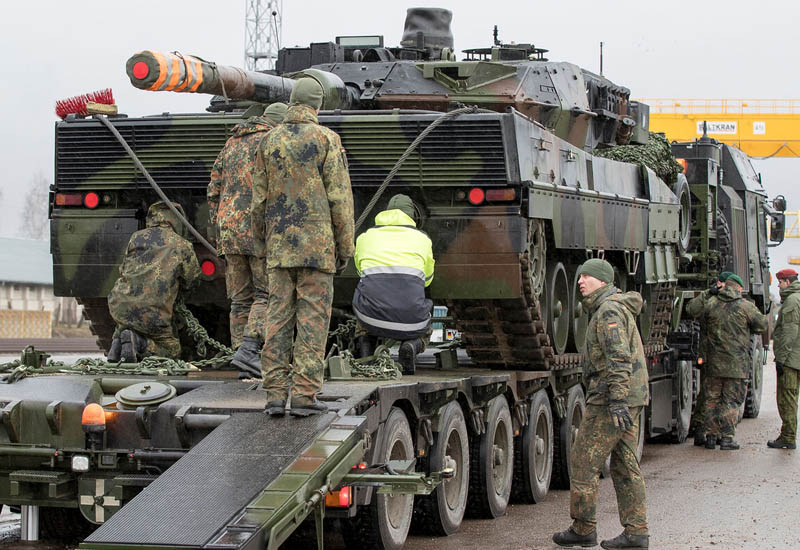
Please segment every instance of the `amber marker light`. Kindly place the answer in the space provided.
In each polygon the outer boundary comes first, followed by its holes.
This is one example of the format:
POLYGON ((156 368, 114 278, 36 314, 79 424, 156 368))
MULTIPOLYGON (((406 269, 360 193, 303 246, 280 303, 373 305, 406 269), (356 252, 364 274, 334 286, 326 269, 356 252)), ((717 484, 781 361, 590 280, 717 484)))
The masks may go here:
POLYGON ((683 158, 675 158, 676 162, 682 166, 684 175, 687 172, 688 164, 687 160, 683 158))
POLYGON ((100 432, 105 430, 106 426, 105 412, 99 404, 91 403, 84 408, 82 415, 81 424, 85 432, 100 432))
POLYGON ((340 490, 328 493, 325 499, 325 503, 327 507, 348 508, 351 503, 351 486, 343 486, 340 490))

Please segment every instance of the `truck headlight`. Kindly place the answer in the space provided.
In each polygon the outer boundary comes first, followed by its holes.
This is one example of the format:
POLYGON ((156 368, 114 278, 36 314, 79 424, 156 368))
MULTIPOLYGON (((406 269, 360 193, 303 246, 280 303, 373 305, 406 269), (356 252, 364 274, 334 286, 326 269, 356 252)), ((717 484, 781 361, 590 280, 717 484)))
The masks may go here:
POLYGON ((73 471, 78 472, 88 472, 90 463, 89 461, 89 457, 85 455, 73 455, 71 462, 71 467, 73 471))

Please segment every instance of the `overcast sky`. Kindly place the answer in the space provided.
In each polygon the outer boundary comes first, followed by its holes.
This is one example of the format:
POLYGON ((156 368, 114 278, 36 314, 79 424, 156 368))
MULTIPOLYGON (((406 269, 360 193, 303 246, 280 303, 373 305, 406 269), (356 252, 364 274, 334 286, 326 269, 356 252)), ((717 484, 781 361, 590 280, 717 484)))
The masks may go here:
MULTIPOLYGON (((605 42, 604 72, 608 78, 631 89, 633 97, 752 98, 800 98, 796 49, 800 4, 795 1, 621 1, 444 1, 415 3, 312 0, 283 3, 283 45, 307 46, 310 41, 332 41, 337 34, 383 34, 387 45, 399 44, 407 6, 433 6, 451 9, 456 50, 489 45, 495 23, 503 41, 530 42, 550 50, 549 59, 572 62, 591 70, 599 71, 599 41, 605 42)), ((1 176, 0 236, 16 236, 25 187, 38 170, 53 182, 54 101, 109 86, 122 112, 134 116, 164 112, 200 111, 206 107, 207 97, 184 94, 146 92, 132 88, 124 72, 128 56, 143 49, 178 51, 226 64, 244 65, 245 0, 139 0, 135 2, 81 2, 37 0, 25 2, 3 2, 3 15, 0 19, 0 48, 5 52, 0 80, 2 118, 0 138, 3 172, 1 176)), ((772 159, 755 163, 770 194, 786 193, 790 209, 800 209, 800 194, 791 195, 800 160, 772 159)), ((788 243, 774 257, 773 265, 784 262, 784 254, 800 254, 800 243, 788 243)))

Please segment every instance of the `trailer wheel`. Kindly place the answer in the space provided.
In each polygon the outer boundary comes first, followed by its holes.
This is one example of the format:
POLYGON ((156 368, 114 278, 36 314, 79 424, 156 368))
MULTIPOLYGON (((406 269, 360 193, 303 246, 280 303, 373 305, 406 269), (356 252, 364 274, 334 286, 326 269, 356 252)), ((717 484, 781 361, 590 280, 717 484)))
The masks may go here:
POLYGON ((467 511, 471 517, 497 518, 505 513, 511 493, 514 460, 513 431, 509 406, 504 396, 498 396, 490 402, 486 422, 486 431, 478 437, 473 437, 470 442, 470 481, 468 506, 467 511))
MULTIPOLYGON (((394 550, 402 548, 407 537, 411 521, 414 501, 413 495, 379 495, 375 492, 370 504, 359 509, 357 515, 353 518, 342 522, 342 534, 348 548, 387 550, 394 550)), ((400 409, 393 406, 383 426, 384 435, 382 445, 373 459, 377 462, 386 462, 390 460, 414 459, 413 438, 405 413, 400 409)))
POLYGON ((673 409, 673 417, 675 420, 675 424, 670 434, 670 438, 673 443, 681 444, 686 440, 688 433, 691 420, 693 394, 692 389, 692 365, 690 361, 682 360, 677 362, 677 368, 673 380, 673 390, 674 394, 673 409))
POLYGON ((753 336, 751 346, 751 366, 745 403, 744 418, 757 418, 760 412, 761 399, 763 390, 762 385, 763 380, 764 350, 760 336, 753 336))
POLYGON ((470 475, 469 442, 465 417, 458 403, 454 401, 446 406, 442 413, 441 431, 437 435, 430 452, 430 471, 440 471, 448 466, 454 468, 454 476, 437 487, 431 495, 418 497, 414 510, 415 529, 436 535, 451 535, 459 529, 466 509, 470 475))
POLYGON ((568 489, 570 485, 569 470, 569 459, 574 441, 585 411, 585 400, 584 393, 580 385, 576 384, 568 391, 566 406, 566 417, 557 420, 554 431, 554 455, 552 483, 556 488, 568 489))
POLYGON ((547 494, 551 482, 553 467, 553 418, 552 411, 546 391, 542 389, 534 394, 530 406, 530 413, 528 423, 524 428, 521 435, 515 438, 515 463, 514 492, 515 500, 527 503, 537 503, 542 501, 547 494))

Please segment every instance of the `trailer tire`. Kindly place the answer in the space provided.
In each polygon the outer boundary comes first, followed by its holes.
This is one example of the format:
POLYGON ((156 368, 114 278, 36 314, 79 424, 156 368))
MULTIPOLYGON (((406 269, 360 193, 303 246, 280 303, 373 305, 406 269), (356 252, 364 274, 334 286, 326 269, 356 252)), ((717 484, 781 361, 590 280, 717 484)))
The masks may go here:
POLYGON ((455 469, 454 476, 437 487, 431 495, 417 497, 414 510, 415 529, 435 535, 446 536, 453 534, 459 529, 466 510, 470 476, 469 441, 465 417, 458 403, 454 401, 448 404, 442 412, 441 429, 437 434, 429 455, 430 459, 429 466, 431 472, 443 470, 447 465, 448 459, 452 461, 455 469))
POLYGON ((507 400, 501 395, 493 399, 489 404, 486 419, 486 429, 484 433, 471 439, 470 444, 470 485, 467 512, 470 517, 497 518, 505 513, 510 497, 513 473, 514 457, 513 430, 510 412, 507 400))
POLYGON ((570 485, 569 470, 569 459, 576 434, 585 412, 586 404, 583 389, 577 384, 568 390, 566 405, 566 416, 556 421, 554 432, 554 451, 553 472, 551 484, 554 488, 569 489, 570 485))
POLYGON ((693 368, 691 362, 686 360, 677 360, 676 369, 673 381, 673 390, 675 393, 675 401, 673 401, 673 412, 675 424, 670 434, 670 439, 673 443, 680 444, 684 442, 687 438, 692 414, 692 404, 693 398, 692 383, 692 374, 693 368))
POLYGON ((761 336, 753 336, 751 347, 751 366, 747 391, 746 395, 744 415, 745 418, 757 418, 760 412, 761 401, 763 389, 763 383, 764 351, 761 336))
MULTIPOLYGON (((342 534, 347 547, 355 549, 398 550, 404 546, 411 522, 414 502, 413 495, 380 495, 375 492, 369 505, 361 507, 354 518, 342 521, 342 534)), ((415 455, 411 430, 405 413, 399 408, 393 406, 384 424, 382 443, 374 457, 375 463, 382 463, 390 460, 413 459, 415 455)))
POLYGON ((534 394, 531 401, 528 423, 523 429, 521 434, 515 438, 515 475, 513 484, 515 501, 527 503, 537 503, 543 501, 549 489, 553 470, 553 414, 546 391, 542 389, 534 394))

